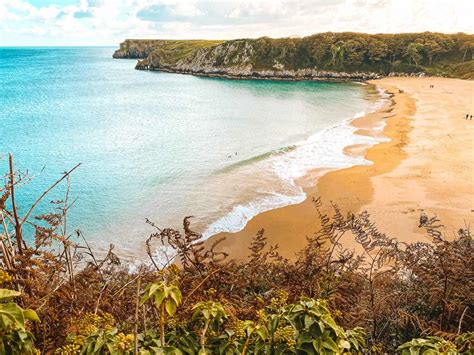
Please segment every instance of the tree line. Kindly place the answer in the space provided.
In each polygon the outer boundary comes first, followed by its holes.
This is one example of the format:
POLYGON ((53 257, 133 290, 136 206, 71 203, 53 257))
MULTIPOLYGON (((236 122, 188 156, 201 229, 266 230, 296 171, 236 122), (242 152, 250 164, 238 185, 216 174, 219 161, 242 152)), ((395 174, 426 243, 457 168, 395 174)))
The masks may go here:
POLYGON ((314 68, 341 71, 371 71, 387 73, 392 72, 415 72, 435 68, 450 73, 446 66, 468 62, 472 61, 474 48, 474 36, 462 33, 454 34, 431 33, 375 34, 351 33, 352 32, 337 33, 327 32, 300 38, 284 38, 276 39, 265 37, 257 39, 243 39, 227 41, 217 46, 239 48, 230 55, 234 58, 223 58, 229 53, 223 52, 215 59, 217 63, 225 63, 239 64, 243 52, 250 58, 250 62, 255 69, 265 69, 274 68, 279 65, 286 69, 295 69, 314 68))

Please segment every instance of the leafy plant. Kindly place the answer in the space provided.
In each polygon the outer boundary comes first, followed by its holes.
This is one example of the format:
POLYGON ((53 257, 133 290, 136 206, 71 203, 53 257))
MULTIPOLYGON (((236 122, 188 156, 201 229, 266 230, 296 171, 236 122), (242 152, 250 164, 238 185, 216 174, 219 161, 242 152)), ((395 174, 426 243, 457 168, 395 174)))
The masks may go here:
POLYGON ((141 299, 141 304, 143 304, 149 300, 152 300, 154 305, 160 311, 160 343, 161 347, 165 347, 165 327, 167 315, 172 317, 176 312, 177 308, 182 301, 182 294, 178 287, 174 285, 168 285, 162 281, 157 283, 152 283, 147 286, 141 299))
POLYGON ((268 329, 264 325, 260 324, 256 324, 252 320, 247 320, 242 322, 241 326, 244 336, 244 342, 241 348, 241 354, 243 355, 247 354, 250 345, 254 343, 254 348, 252 352, 257 354, 264 349, 266 341, 269 337, 268 329))
POLYGON ((401 355, 434 355, 442 353, 448 355, 454 355, 459 354, 456 348, 455 344, 440 337, 432 336, 425 339, 423 338, 417 338, 403 344, 398 347, 397 350, 401 355))
POLYGON ((84 345, 80 353, 86 355, 106 354, 108 353, 114 355, 120 353, 116 346, 116 340, 117 330, 118 329, 114 328, 109 330, 104 329, 100 329, 88 336, 85 340, 84 345))
MULTIPOLYGON (((0 300, 2 312, 0 328, 2 353, 32 353, 34 333, 37 347, 45 353, 74 354, 81 350, 126 353, 130 351, 132 334, 141 354, 196 354, 203 351, 214 354, 283 354, 327 352, 350 353, 365 352, 365 341, 370 350, 377 353, 394 353, 399 345, 415 339, 437 336, 455 345, 458 352, 469 353, 474 347, 473 333, 465 333, 474 328, 472 282, 474 275, 474 242, 468 225, 458 230, 457 235, 445 237, 439 221, 424 214, 420 220, 420 228, 424 228, 431 242, 405 244, 380 232, 367 212, 354 214, 316 199, 315 206, 320 230, 309 237, 306 247, 291 261, 279 255, 277 246, 268 244, 263 229, 249 246, 249 259, 228 261, 225 253, 216 250, 220 240, 209 246, 204 244, 200 234, 192 231, 188 217, 183 221, 183 231, 159 227, 146 243, 152 264, 140 266, 140 272, 130 272, 128 265, 121 265, 111 245, 106 255, 97 257, 81 233, 70 235, 65 224, 68 201, 55 201, 52 215, 32 216, 32 208, 17 207, 12 198, 16 189, 25 186, 30 177, 11 168, 4 177, 5 185, 0 188, 0 267, 13 272, 0 271, 0 283, 11 283, 22 289, 21 304, 38 310, 42 323, 29 325, 26 318, 36 318, 27 310, 21 313, 11 299, 19 293, 6 289, 9 295, 0 300), (152 242, 161 243, 173 248, 180 266, 171 265, 163 269, 154 259, 152 242), (347 237, 356 242, 362 252, 357 254, 343 246, 347 237), (156 282, 157 275, 167 282, 156 282)), ((328 33, 320 38, 325 46, 342 39, 328 33)), ((70 170, 41 196, 62 181, 69 182, 70 170)), ((426 345, 434 341, 422 341, 412 346, 426 345)), ((433 63, 440 63, 442 58, 433 57, 433 63)), ((344 63, 349 69, 349 58, 345 56, 344 63)), ((466 38, 459 34, 460 43, 466 38)), ((271 40, 261 39, 263 45, 271 40)), ((315 53, 323 52, 313 47, 315 53)))
POLYGON ((26 320, 39 322, 40 320, 36 312, 30 309, 24 309, 14 302, 11 302, 12 298, 20 296, 22 294, 17 291, 6 289, 0 289, 0 354, 31 354, 35 352, 34 343, 34 336, 26 327, 26 320))
POLYGON ((403 355, 427 355, 444 354, 448 355, 467 354, 472 354, 474 349, 474 332, 467 332, 454 337, 448 336, 453 339, 452 341, 439 336, 429 336, 425 338, 415 338, 401 345, 397 348, 397 352, 403 355))
POLYGON ((314 354, 339 353, 350 352, 351 350, 360 351, 364 348, 365 343, 362 329, 357 328, 347 334, 342 327, 336 324, 327 306, 327 302, 323 300, 303 299, 299 302, 288 306, 287 311, 287 318, 297 332, 296 349, 306 354, 314 354))
POLYGON ((202 319, 202 327, 199 333, 199 339, 200 349, 199 354, 208 354, 206 347, 207 334, 210 329, 215 332, 218 331, 220 326, 227 317, 227 313, 221 304, 217 302, 211 300, 211 301, 200 302, 196 304, 192 308, 194 312, 191 320, 202 319))

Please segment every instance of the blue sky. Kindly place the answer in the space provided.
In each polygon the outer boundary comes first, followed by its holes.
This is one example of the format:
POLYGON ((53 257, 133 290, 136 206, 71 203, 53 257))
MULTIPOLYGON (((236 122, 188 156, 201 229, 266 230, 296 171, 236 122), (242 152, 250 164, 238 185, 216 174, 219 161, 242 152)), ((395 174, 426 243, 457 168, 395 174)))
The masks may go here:
POLYGON ((226 1, 208 0, 0 0, 0 46, 11 45, 21 46, 36 45, 115 45, 126 38, 213 38, 224 39, 267 36, 275 37, 302 36, 325 31, 350 31, 382 33, 432 31, 473 33, 474 0, 230 0, 226 1))

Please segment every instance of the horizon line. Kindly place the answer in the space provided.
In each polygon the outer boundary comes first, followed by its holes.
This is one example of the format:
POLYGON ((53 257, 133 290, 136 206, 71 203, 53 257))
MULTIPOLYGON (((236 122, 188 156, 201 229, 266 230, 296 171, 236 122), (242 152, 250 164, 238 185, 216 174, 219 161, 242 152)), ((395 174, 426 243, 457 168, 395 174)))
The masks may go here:
POLYGON ((433 33, 451 35, 459 34, 468 35, 474 35, 474 32, 455 31, 451 32, 441 32, 425 30, 426 31, 408 32, 374 32, 376 33, 357 31, 331 31, 315 32, 311 34, 303 35, 292 35, 275 37, 269 36, 248 37, 222 38, 210 38, 206 39, 202 38, 161 38, 157 37, 153 38, 137 38, 126 37, 115 44, 86 44, 76 45, 60 44, 56 45, 44 44, 31 44, 21 45, 23 44, 4 45, 0 44, 0 48, 14 47, 12 48, 21 47, 108 47, 119 46, 123 41, 130 40, 158 40, 181 41, 194 41, 198 40, 205 41, 229 41, 243 39, 249 39, 270 38, 274 39, 295 38, 304 38, 319 34, 330 33, 352 33, 356 34, 379 35, 415 34, 428 33, 433 33))

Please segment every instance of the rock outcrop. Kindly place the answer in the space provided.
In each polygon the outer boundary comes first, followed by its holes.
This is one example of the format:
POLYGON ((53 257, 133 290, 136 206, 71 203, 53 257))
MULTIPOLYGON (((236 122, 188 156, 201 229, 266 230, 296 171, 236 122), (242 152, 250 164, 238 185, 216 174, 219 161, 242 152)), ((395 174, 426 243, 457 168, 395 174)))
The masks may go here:
POLYGON ((231 79, 256 79, 297 81, 298 80, 334 80, 338 81, 349 80, 363 81, 380 78, 383 74, 370 72, 357 72, 331 71, 321 70, 317 68, 288 69, 275 58, 272 66, 268 69, 255 68, 254 59, 256 51, 253 44, 246 40, 226 42, 215 46, 210 46, 197 49, 186 56, 173 63, 166 60, 160 54, 159 48, 151 53, 144 59, 138 61, 135 69, 197 75, 213 77, 223 77, 231 79))
POLYGON ((273 39, 265 37, 257 39, 244 39, 225 41, 187 40, 126 40, 114 54, 114 58, 134 58, 139 59, 135 69, 142 70, 154 70, 168 72, 239 79, 311 80, 351 80, 362 81, 379 78, 389 75, 423 76, 425 70, 432 75, 457 75, 448 71, 453 65, 461 63, 464 69, 464 58, 471 58, 473 53, 462 50, 464 41, 474 40, 474 35, 447 35, 427 32, 417 34, 371 35, 355 33, 324 33, 302 38, 291 38, 273 39), (431 46, 437 41, 445 46, 442 52, 438 53, 435 60, 425 49, 412 58, 407 53, 407 46, 415 41, 431 46))
POLYGON ((158 46, 167 41, 159 40, 132 40, 128 39, 120 44, 120 48, 114 52, 113 57, 114 58, 122 59, 126 58, 131 59, 143 59, 148 57, 158 46))

